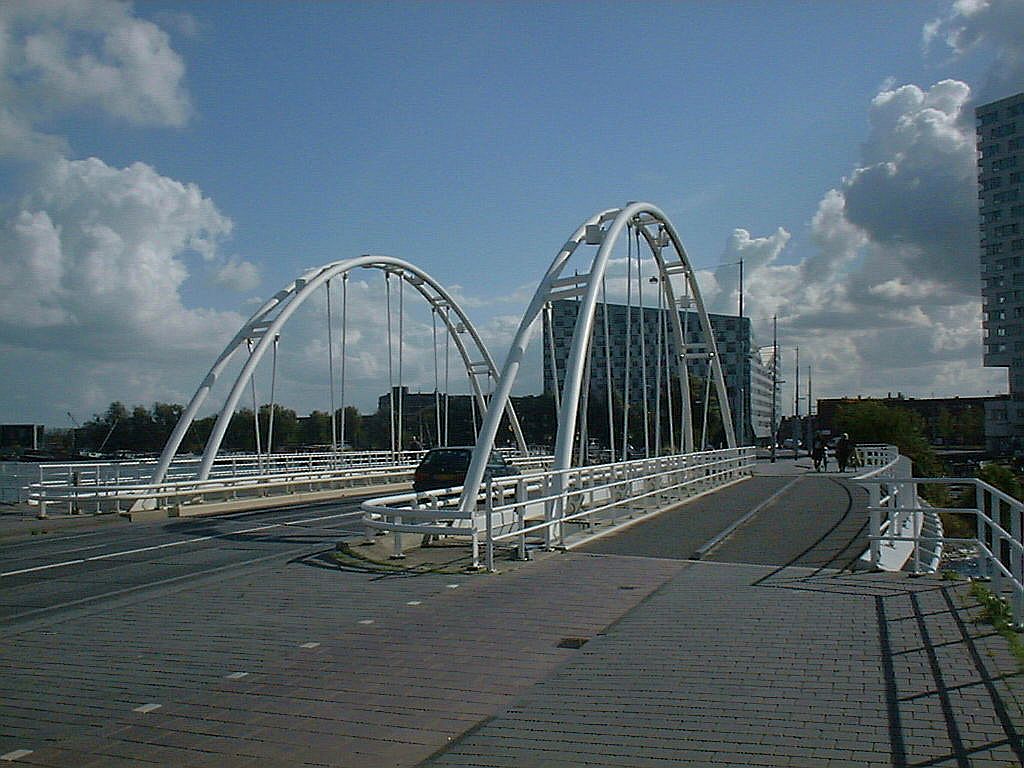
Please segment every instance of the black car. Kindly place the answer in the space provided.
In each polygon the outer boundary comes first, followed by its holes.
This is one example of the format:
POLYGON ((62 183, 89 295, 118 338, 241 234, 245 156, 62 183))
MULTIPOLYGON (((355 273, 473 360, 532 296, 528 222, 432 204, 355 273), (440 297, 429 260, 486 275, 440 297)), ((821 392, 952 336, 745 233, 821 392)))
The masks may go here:
MULTIPOLYGON (((417 492, 463 485, 472 455, 473 447, 446 447, 432 449, 427 452, 416 469, 414 474, 413 489, 417 492)), ((518 475, 520 470, 510 464, 497 452, 492 450, 485 470, 484 479, 518 475)))

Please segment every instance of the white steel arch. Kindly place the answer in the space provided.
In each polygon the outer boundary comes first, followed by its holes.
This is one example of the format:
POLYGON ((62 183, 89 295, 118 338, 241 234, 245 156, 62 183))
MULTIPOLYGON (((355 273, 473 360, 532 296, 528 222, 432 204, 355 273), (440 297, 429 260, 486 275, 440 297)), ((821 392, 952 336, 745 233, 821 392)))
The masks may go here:
MULTIPOLYGON (((487 460, 499 427, 503 407, 510 401, 510 395, 535 327, 547 303, 560 298, 582 297, 561 392, 553 471, 569 469, 577 423, 582 382, 598 297, 611 254, 622 233, 630 226, 643 235, 656 261, 659 274, 659 289, 665 293, 666 306, 674 310, 679 307, 670 278, 679 274, 688 285, 704 338, 704 355, 709 362, 728 448, 736 447, 728 396, 712 329, 693 270, 677 232, 663 211, 647 202, 630 202, 625 207, 601 211, 582 223, 554 258, 526 311, 511 346, 480 431, 460 502, 461 511, 472 511, 475 507, 487 460), (564 266, 583 242, 600 245, 588 273, 561 277, 564 266)), ((676 344, 684 413, 683 452, 693 452, 693 423, 690 403, 687 368, 688 352, 677 311, 669 311, 669 319, 676 344)))
MULTIPOLYGON (((409 262, 393 257, 377 255, 363 255, 358 257, 330 263, 307 271, 274 295, 252 315, 216 360, 183 413, 164 448, 153 475, 152 483, 161 483, 185 435, 220 374, 237 351, 251 344, 251 351, 227 397, 205 447, 198 476, 201 481, 207 479, 232 416, 246 386, 255 372, 260 361, 292 314, 318 289, 328 281, 359 268, 377 269, 400 278, 417 290, 442 319, 466 369, 480 412, 487 411, 487 399, 478 379, 483 376, 497 377, 497 367, 469 318, 449 293, 428 274, 409 262), (473 350, 469 348, 461 336, 463 329, 469 335, 473 350)), ((507 414, 520 451, 525 455, 526 444, 511 402, 506 401, 501 410, 507 414)))

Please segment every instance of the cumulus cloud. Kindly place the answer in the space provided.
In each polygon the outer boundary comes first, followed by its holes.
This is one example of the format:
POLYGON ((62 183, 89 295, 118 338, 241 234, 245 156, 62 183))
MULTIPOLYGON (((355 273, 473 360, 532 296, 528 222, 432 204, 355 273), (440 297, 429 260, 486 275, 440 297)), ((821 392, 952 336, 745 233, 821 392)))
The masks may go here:
MULTIPOLYGON (((944 80, 927 89, 914 85, 888 86, 878 93, 868 107, 869 133, 861 149, 861 161, 838 186, 824 194, 809 225, 814 252, 798 263, 779 263, 788 240, 783 229, 768 238, 756 238, 739 229, 731 236, 723 252, 712 288, 732 273, 728 266, 746 253, 757 253, 747 274, 747 308, 763 338, 775 314, 787 346, 800 346, 803 359, 814 364, 816 389, 833 395, 887 392, 900 386, 928 394, 950 384, 946 392, 981 392, 1005 388, 1005 373, 981 367, 981 332, 976 207, 975 151, 970 88, 963 82, 944 80)), ((723 290, 715 300, 715 308, 727 309, 736 299, 723 290)))
POLYGON ((231 230, 231 224, 197 188, 163 177, 142 162, 117 170, 98 159, 72 160, 57 158, 40 174, 41 182, 0 231, 0 283, 6 298, 0 305, 0 327, 6 337, 28 347, 86 349, 92 354, 151 354, 150 349, 194 348, 225 333, 224 321, 241 324, 236 316, 184 308, 179 291, 188 274, 186 253, 208 253, 231 230), (213 321, 215 328, 203 330, 203 324, 213 321))
POLYGON ((719 266, 714 275, 715 297, 709 304, 710 311, 722 313, 733 313, 738 307, 739 281, 739 263, 742 259, 745 276, 753 276, 776 260, 789 241, 792 235, 780 226, 771 236, 753 238, 746 229, 735 229, 729 238, 719 266))
POLYGON ((231 259, 218 270, 214 280, 217 284, 239 292, 248 292, 259 286, 261 282, 260 271, 258 265, 248 261, 237 259, 231 259))
POLYGON ((134 16, 130 5, 110 0, 86 0, 63 2, 42 0, 30 3, 10 3, 0 6, 0 36, 2 40, 0 90, 7 106, 39 118, 71 110, 98 109, 109 116, 137 125, 184 125, 193 110, 183 83, 185 68, 182 58, 172 49, 167 34, 154 23, 134 16))
POLYGON ((159 26, 136 16, 130 4, 108 0, 46 1, 0 4, 0 162, 15 163, 31 186, 16 199, 6 199, 0 225, 0 336, 4 339, 0 367, 9 419, 43 418, 55 408, 85 413, 102 408, 110 399, 184 399, 200 374, 192 368, 197 357, 213 357, 244 321, 237 313, 187 306, 182 297, 194 264, 211 264, 217 275, 248 291, 259 278, 254 264, 220 254, 233 224, 197 186, 164 176, 142 161, 118 169, 95 157, 75 159, 67 139, 51 132, 65 119, 100 118, 136 125, 183 126, 193 111, 184 83, 185 64, 159 26))
POLYGON ((1018 91, 1024 81, 1024 4, 1017 0, 956 0, 946 14, 934 19, 925 25, 923 33, 926 49, 934 49, 940 40, 957 58, 981 51, 992 58, 986 81, 979 89, 981 100, 999 99, 1018 91))

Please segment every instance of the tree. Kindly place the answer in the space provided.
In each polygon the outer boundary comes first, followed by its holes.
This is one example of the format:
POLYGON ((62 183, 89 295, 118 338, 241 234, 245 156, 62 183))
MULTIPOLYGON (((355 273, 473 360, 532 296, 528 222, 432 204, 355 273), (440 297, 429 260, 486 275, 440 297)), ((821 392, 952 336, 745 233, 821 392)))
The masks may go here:
POLYGON ((919 476, 936 476, 942 473, 942 466, 925 437, 924 419, 912 412, 898 407, 890 407, 876 401, 866 400, 844 404, 837 411, 834 424, 838 431, 848 433, 852 442, 860 444, 879 443, 896 445, 901 453, 913 461, 915 474, 919 476))

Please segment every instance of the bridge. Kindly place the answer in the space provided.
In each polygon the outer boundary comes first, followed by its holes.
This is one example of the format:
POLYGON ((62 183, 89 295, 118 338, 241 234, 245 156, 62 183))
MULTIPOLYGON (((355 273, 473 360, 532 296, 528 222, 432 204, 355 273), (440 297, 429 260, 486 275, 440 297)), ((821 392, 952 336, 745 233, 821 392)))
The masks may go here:
MULTIPOLYGON (((255 312, 205 377, 158 462, 58 468, 31 488, 48 536, 12 537, 0 556, 0 631, 6 646, 0 760, 40 765, 1003 765, 1024 760, 1020 683, 1004 640, 970 618, 984 607, 963 582, 932 577, 950 548, 960 547, 1018 625, 1023 617, 1021 503, 974 479, 914 477, 909 462, 890 446, 861 446, 858 477, 814 474, 800 461, 758 462, 753 447, 737 445, 718 351, 689 262, 674 227, 654 205, 638 203, 596 214, 573 233, 542 280, 500 371, 451 295, 409 261, 368 256, 311 269, 255 312), (299 456, 275 452, 271 424, 255 423, 256 449, 249 457, 219 455, 227 425, 262 360, 273 363, 283 326, 305 300, 342 282, 341 327, 345 329, 345 285, 355 269, 381 271, 389 294, 415 289, 456 347, 480 416, 474 458, 462 487, 417 495, 405 489, 418 456, 404 442, 400 400, 392 395, 390 450, 368 455, 344 451, 344 423, 332 425, 332 451, 299 456), (655 378, 608 417, 599 440, 612 462, 587 456, 595 428, 588 371, 609 361, 602 305, 615 262, 627 267, 628 307, 644 307, 641 255, 654 266, 659 308, 694 309, 703 338, 694 343, 683 312, 663 311, 662 333, 626 342, 631 354, 657 357, 655 378), (553 299, 580 301, 568 365, 551 376, 559 385, 557 436, 552 456, 530 456, 509 398, 531 334, 553 299), (244 356, 202 457, 175 457, 185 431, 234 356, 244 356), (520 477, 484 479, 483 462, 505 426, 517 446, 520 477), (939 509, 922 501, 925 485, 954 483, 974 488, 975 508, 939 509), (941 511, 972 517, 976 535, 954 541, 940 528, 941 511), (711 433, 720 434, 726 447, 708 450, 711 433), (627 447, 636 436, 643 445, 641 458, 627 447)), ((388 334, 388 357, 403 347, 388 334)))

